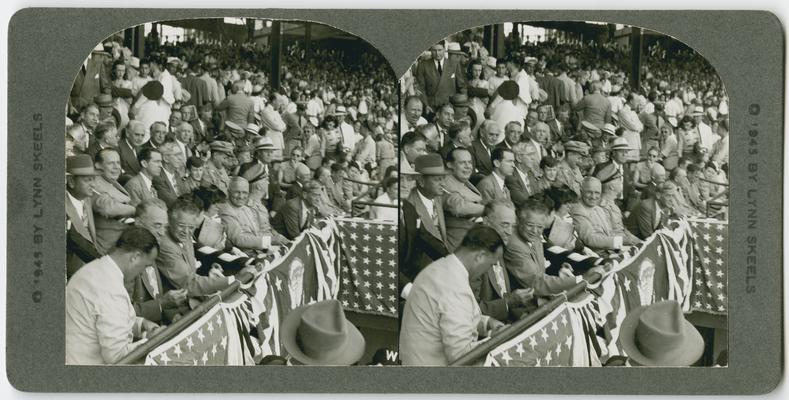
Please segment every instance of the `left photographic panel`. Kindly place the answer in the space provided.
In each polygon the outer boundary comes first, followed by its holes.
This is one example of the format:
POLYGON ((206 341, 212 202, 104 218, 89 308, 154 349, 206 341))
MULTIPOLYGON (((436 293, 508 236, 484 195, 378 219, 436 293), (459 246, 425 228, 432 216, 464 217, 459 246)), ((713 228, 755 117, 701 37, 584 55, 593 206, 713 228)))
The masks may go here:
POLYGON ((65 109, 66 167, 64 204, 66 213, 65 363, 69 365, 398 365, 398 290, 397 257, 398 183, 393 139, 398 131, 396 78, 390 66, 373 46, 350 34, 320 23, 250 18, 209 18, 150 22, 114 33, 97 45, 78 67, 65 109))

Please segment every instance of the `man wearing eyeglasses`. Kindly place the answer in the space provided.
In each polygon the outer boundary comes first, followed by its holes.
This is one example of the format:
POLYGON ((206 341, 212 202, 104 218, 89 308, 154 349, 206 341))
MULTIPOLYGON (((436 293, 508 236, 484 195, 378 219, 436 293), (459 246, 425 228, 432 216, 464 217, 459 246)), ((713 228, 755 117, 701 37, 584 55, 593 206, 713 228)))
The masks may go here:
POLYGON ((168 220, 169 226, 166 234, 159 239, 160 252, 156 260, 156 264, 165 279, 164 285, 165 290, 180 289, 186 289, 188 297, 201 297, 223 290, 234 282, 237 275, 239 280, 246 282, 254 276, 254 266, 245 267, 235 276, 225 276, 220 269, 212 268, 208 276, 198 275, 196 271, 199 267, 194 251, 193 236, 195 230, 202 220, 201 209, 194 201, 183 199, 177 199, 171 207, 168 214, 168 220))

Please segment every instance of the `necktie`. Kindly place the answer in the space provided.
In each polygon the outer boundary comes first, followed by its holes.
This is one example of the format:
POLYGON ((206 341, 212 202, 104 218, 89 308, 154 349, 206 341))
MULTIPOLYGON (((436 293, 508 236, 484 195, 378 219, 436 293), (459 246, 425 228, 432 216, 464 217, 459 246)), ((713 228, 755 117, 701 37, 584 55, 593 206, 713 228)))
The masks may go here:
POLYGON ((88 211, 87 206, 84 200, 82 202, 82 217, 81 215, 82 222, 85 228, 89 230, 89 226, 88 211))
POLYGON ((439 229, 439 218, 438 213, 437 200, 433 199, 432 210, 432 219, 435 227, 439 229))
POLYGON ((440 61, 437 61, 437 67, 439 75, 442 75, 443 71, 442 66, 440 61))
POLYGON ((493 267, 493 269, 497 283, 500 289, 502 296, 507 293, 507 289, 504 277, 503 269, 500 262, 497 262, 493 267))

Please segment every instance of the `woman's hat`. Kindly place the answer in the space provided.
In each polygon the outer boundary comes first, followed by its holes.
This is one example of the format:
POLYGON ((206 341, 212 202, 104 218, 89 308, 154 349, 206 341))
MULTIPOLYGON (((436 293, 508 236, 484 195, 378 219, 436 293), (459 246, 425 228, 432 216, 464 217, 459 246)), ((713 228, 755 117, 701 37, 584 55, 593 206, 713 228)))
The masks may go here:
POLYGON ((152 80, 145 84, 142 89, 144 96, 150 100, 157 101, 161 99, 163 95, 164 90, 163 86, 160 82, 156 80, 152 80))
POLYGON ((501 97, 506 100, 513 100, 517 98, 519 94, 520 89, 516 81, 511 80, 507 80, 502 83, 498 88, 498 92, 501 97))
POLYGON ((327 300, 296 308, 285 317, 280 328, 280 339, 283 346, 292 359, 302 364, 309 365, 352 365, 359 361, 364 354, 365 346, 365 340, 357 328, 346 319, 341 305, 338 300, 327 300))
POLYGON ((626 354, 637 364, 648 366, 689 366, 696 362, 701 356, 704 350, 704 342, 700 334, 692 324, 685 319, 680 306, 676 301, 664 301, 634 309, 625 317, 620 330, 620 341, 626 354))

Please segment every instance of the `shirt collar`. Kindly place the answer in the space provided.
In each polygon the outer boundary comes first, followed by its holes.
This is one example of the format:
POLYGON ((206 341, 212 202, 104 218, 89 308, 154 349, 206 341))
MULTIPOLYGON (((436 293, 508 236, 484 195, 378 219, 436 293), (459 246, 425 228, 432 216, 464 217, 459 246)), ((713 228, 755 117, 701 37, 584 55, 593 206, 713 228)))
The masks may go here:
POLYGON ((66 191, 68 197, 77 211, 80 216, 84 216, 82 215, 84 210, 84 202, 81 200, 79 200, 73 196, 70 192, 66 191))
POLYGON ((141 172, 140 171, 140 175, 142 179, 146 186, 146 188, 150 190, 152 185, 152 180, 147 177, 145 173, 141 172))
POLYGON ((492 173, 492 175, 494 179, 501 189, 505 188, 504 187, 504 179, 499 176, 494 170, 492 173))
POLYGON ((423 204, 427 209, 428 213, 432 216, 433 212, 433 200, 427 198, 423 195, 419 189, 416 190, 416 191, 419 197, 423 204))

